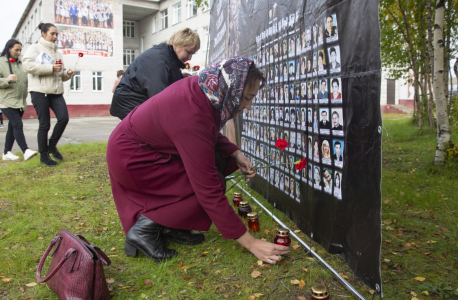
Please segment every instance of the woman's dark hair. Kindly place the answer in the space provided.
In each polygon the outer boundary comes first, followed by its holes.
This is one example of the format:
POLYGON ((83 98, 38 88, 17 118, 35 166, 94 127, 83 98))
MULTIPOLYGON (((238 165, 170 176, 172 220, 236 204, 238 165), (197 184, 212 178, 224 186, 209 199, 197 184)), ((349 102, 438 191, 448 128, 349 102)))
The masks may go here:
POLYGON ((339 86, 340 86, 339 83, 338 79, 336 78, 335 77, 332 81, 332 84, 335 83, 339 86))
POLYGON ((117 77, 122 76, 120 75, 124 75, 124 71, 123 70, 119 70, 118 72, 117 70, 117 77))
POLYGON ((54 24, 50 23, 40 23, 38 27, 41 31, 41 32, 46 34, 49 30, 51 27, 55 27, 57 28, 54 24))
POLYGON ((246 80, 245 86, 249 86, 250 88, 258 79, 260 82, 259 90, 260 89, 264 87, 266 83, 266 79, 263 75, 261 71, 256 67, 254 61, 249 68, 246 80))
POLYGON ((9 60, 10 60, 10 55, 9 50, 13 48, 14 46, 14 45, 18 44, 22 46, 22 43, 15 39, 12 39, 8 40, 1 54, 0 55, 2 57, 6 55, 6 58, 7 56, 10 72, 12 74, 14 74, 12 70, 11 64, 9 60))

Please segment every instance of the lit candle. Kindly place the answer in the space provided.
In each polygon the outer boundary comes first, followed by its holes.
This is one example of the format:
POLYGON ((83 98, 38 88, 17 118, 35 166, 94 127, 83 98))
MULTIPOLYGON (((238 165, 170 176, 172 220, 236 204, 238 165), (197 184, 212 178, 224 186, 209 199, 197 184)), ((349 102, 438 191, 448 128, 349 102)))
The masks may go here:
POLYGON ((259 219, 256 212, 251 212, 247 214, 247 219, 249 230, 255 231, 259 231, 260 230, 259 219))
POLYGON ((246 201, 242 201, 239 203, 238 214, 241 215, 239 216, 244 218, 242 219, 247 219, 247 213, 252 212, 251 208, 248 202, 246 201))
POLYGON ((277 233, 275 238, 273 243, 284 246, 289 246, 291 242, 291 240, 289 236, 289 231, 288 229, 280 228, 281 229, 277 229, 277 233))
POLYGON ((310 300, 329 300, 329 296, 328 291, 325 285, 314 285, 316 286, 312 286, 312 294, 310 300))
POLYGON ((236 192, 234 193, 233 202, 234 206, 238 207, 240 202, 244 200, 243 199, 240 192, 236 192))

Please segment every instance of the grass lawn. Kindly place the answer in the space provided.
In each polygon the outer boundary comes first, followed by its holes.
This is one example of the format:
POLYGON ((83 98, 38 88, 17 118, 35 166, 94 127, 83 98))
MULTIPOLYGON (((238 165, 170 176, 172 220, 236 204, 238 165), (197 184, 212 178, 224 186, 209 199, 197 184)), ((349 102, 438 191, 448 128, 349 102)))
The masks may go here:
MULTIPOLYGON (((50 241, 60 229, 66 229, 82 235, 105 251, 112 261, 112 265, 104 268, 114 299, 247 299, 253 297, 264 299, 304 299, 313 284, 322 283, 327 285, 333 299, 352 299, 352 295, 295 241, 288 257, 284 257, 277 265, 260 264, 255 257, 233 240, 224 240, 214 225, 206 234, 206 242, 194 247, 171 244, 181 255, 165 263, 157 264, 141 256, 132 259, 123 253, 124 237, 111 194, 110 184, 105 161, 106 142, 77 145, 65 145, 59 148, 66 159, 55 168, 43 167, 37 158, 24 162, 0 162, 0 299, 58 299, 45 284, 26 286, 34 282, 37 263, 50 241)), ((385 299, 412 299, 415 293, 418 299, 439 299, 439 292, 449 285, 454 290, 458 288, 458 243, 456 237, 458 225, 456 187, 458 181, 457 164, 438 167, 432 165, 435 147, 435 136, 425 132, 421 137, 408 118, 396 118, 384 122, 383 163, 383 221, 382 272, 385 299), (425 277, 422 284, 416 277, 425 277), (429 296, 423 293, 429 290, 429 296)), ((340 257, 326 254, 324 250, 302 235, 337 271, 345 276, 368 299, 373 298, 369 290, 356 279, 340 257)), ((256 237, 273 241, 276 224, 265 214, 261 214, 261 232, 254 233, 256 237)), ((277 211, 278 216, 290 226, 295 226, 277 211)), ((258 194, 252 193, 266 206, 272 208, 258 194)), ((261 210, 251 201, 254 211, 261 210)), ((232 189, 227 198, 232 199, 232 189)))

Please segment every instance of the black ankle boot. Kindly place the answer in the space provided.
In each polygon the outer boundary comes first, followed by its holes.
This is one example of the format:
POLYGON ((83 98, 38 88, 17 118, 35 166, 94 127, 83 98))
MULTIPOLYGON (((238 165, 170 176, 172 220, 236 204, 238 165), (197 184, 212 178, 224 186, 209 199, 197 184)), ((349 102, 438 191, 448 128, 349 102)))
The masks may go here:
POLYGON ((54 146, 49 145, 49 154, 51 154, 54 159, 58 161, 61 161, 63 159, 62 155, 58 152, 57 148, 54 144, 54 146))
POLYGON ((51 159, 48 152, 41 152, 40 155, 40 162, 41 164, 45 164, 46 166, 53 167, 57 165, 57 163, 55 161, 51 159))
POLYGON ((203 243, 205 239, 205 237, 202 233, 192 232, 189 230, 176 229, 165 227, 164 228, 161 233, 163 240, 167 243, 171 241, 179 244, 186 245, 197 245, 203 243))
POLYGON ((131 228, 127 234, 125 242, 124 252, 128 255, 136 257, 139 249, 146 257, 153 259, 156 262, 160 262, 172 258, 178 254, 175 250, 166 248, 161 238, 161 232, 164 227, 152 221, 145 216, 141 215, 135 225, 131 228))

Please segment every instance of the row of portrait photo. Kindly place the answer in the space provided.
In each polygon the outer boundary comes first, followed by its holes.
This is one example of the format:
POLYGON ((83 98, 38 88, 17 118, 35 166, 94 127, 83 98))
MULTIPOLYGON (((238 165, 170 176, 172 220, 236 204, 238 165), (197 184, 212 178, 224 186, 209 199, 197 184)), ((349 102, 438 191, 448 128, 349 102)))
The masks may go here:
MULTIPOLYGON (((327 48, 322 48, 315 51, 296 56, 292 50, 291 55, 279 56, 281 53, 276 54, 277 49, 276 49, 281 42, 273 41, 263 48, 258 50, 257 54, 252 57, 256 65, 260 67, 269 67, 267 76, 271 77, 272 81, 284 82, 302 79, 311 79, 317 76, 324 76, 328 75, 328 69, 330 75, 342 72, 341 71, 340 54, 340 48, 338 45, 334 45, 327 48)), ((290 37, 290 45, 294 44, 294 39, 290 37)))
POLYGON ((263 142, 246 136, 242 136, 241 143, 241 149, 249 153, 257 158, 264 159, 271 163, 280 164, 289 163, 287 156, 296 154, 299 158, 307 157, 309 162, 313 161, 317 163, 342 169, 344 165, 344 141, 340 139, 331 139, 327 137, 308 135, 304 133, 297 132, 270 127, 268 132, 278 138, 283 138, 289 143, 289 147, 283 151, 279 151, 271 141, 263 142))
POLYGON ((330 79, 323 79, 312 81, 287 84, 276 84, 278 85, 271 84, 264 87, 258 92, 258 96, 254 98, 254 103, 266 103, 289 104, 299 104, 303 105, 322 104, 342 104, 341 82, 341 78, 332 78, 330 79), (331 91, 329 91, 329 85, 331 85, 331 91))
MULTIPOLYGON (((325 42, 330 43, 338 41, 338 31, 337 18, 336 14, 330 14, 317 19, 315 23, 311 26, 300 23, 301 14, 300 10, 283 17, 279 17, 276 9, 277 5, 275 2, 269 10, 269 26, 258 35, 256 37, 256 46, 258 48, 269 39, 278 35, 283 35, 288 34, 302 26, 306 28, 300 35, 294 36, 300 45, 298 55, 303 51, 307 51, 307 47, 316 47, 321 45, 325 42)), ((310 23, 310 18, 306 20, 310 23)))
POLYGON ((265 141, 269 140, 272 141, 268 131, 269 126, 273 129, 273 124, 279 128, 284 127, 284 129, 296 129, 306 133, 313 133, 323 135, 344 136, 344 132, 342 112, 342 108, 312 107, 274 106, 261 106, 253 105, 250 110, 244 110, 242 115, 243 121, 242 133, 250 137, 265 141))
MULTIPOLYGON (((291 198, 300 203, 301 201, 301 194, 306 194, 307 190, 301 187, 300 182, 304 182, 311 188, 318 191, 322 191, 333 196, 338 200, 342 200, 341 186, 342 176, 342 172, 339 170, 333 170, 331 167, 313 163, 308 163, 306 168, 301 171, 296 170, 293 164, 291 163, 285 166, 281 165, 270 166, 271 163, 267 162, 263 159, 259 159, 245 152, 245 154, 252 163, 258 167, 257 175, 266 180, 273 186, 279 189, 291 198)), ((294 156, 289 156, 289 161, 294 161, 294 156)))

